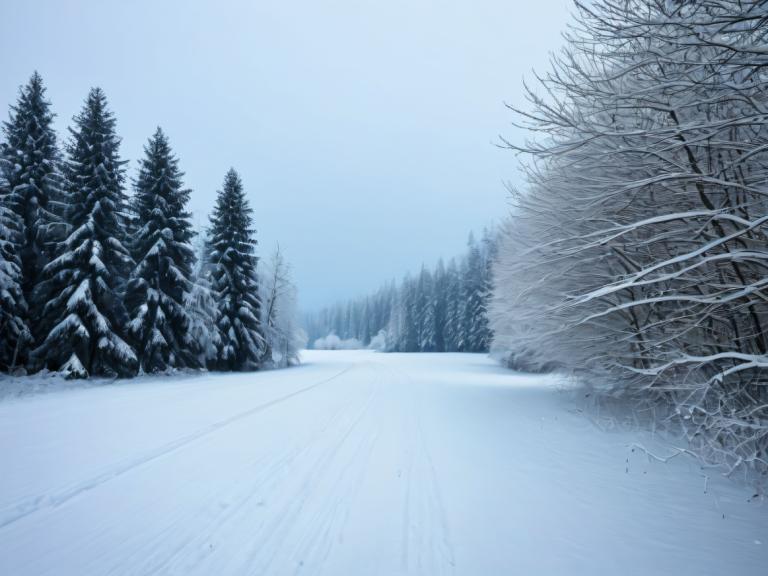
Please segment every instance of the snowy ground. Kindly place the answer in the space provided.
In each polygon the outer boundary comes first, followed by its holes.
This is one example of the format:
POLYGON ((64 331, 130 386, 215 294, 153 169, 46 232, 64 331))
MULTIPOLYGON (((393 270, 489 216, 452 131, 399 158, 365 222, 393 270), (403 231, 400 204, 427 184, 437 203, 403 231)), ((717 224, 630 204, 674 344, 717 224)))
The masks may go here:
POLYGON ((768 564, 768 506, 748 499, 750 491, 713 474, 705 494, 702 472, 685 456, 660 464, 629 448, 634 441, 664 451, 638 433, 601 431, 574 408, 572 394, 559 392, 552 378, 514 375, 475 355, 387 355, 368 352, 309 352, 301 368, 257 374, 157 378, 15 398, 6 396, 0 407, 0 575, 251 575, 318 574, 337 575, 446 574, 485 575, 765 575, 768 564))

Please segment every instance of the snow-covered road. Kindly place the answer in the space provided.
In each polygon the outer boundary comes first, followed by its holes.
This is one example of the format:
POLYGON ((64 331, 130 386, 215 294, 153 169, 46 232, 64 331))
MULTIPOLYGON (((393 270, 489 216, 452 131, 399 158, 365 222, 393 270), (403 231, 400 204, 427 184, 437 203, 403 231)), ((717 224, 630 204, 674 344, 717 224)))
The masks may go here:
POLYGON ((635 441, 663 450, 638 433, 602 431, 576 410, 571 393, 558 392, 554 378, 512 374, 478 355, 388 355, 360 352, 306 352, 304 367, 276 372, 152 379, 4 400, 0 407, 0 575, 217 575, 325 574, 330 575, 456 574, 473 575, 765 575, 768 564, 768 507, 748 500, 751 492, 712 473, 705 493, 703 472, 684 455, 663 465, 628 447, 635 441))

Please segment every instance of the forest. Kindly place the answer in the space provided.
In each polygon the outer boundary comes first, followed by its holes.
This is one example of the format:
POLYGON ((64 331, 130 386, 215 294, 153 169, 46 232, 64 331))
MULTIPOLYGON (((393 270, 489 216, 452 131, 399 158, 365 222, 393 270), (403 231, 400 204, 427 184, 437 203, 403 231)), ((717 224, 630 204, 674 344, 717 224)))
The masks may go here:
POLYGON ((54 115, 41 77, 36 71, 21 89, 3 129, 0 159, 0 369, 15 375, 52 369, 71 379, 92 376, 128 376, 182 369, 248 370, 289 365, 297 361, 300 342, 296 322, 296 291, 290 277, 290 268, 278 248, 268 263, 260 268, 252 212, 240 177, 234 169, 227 171, 206 231, 194 231, 187 207, 190 191, 183 183, 183 172, 161 127, 148 140, 128 193, 125 159, 120 157, 116 120, 101 89, 92 88, 69 130, 70 135, 62 150, 53 127, 54 115))
POLYGON ((314 313, 307 313, 304 321, 309 341, 317 349, 345 348, 349 349, 364 348, 393 352, 488 352, 492 336, 488 323, 487 308, 491 293, 491 269, 496 253, 497 232, 487 228, 478 242, 470 232, 466 253, 459 258, 452 258, 446 266, 441 259, 432 270, 423 265, 417 276, 406 275, 399 284, 393 281, 372 294, 356 300, 342 302, 314 313))
POLYGON ((389 352, 489 352, 511 369, 569 374, 607 401, 617 401, 652 426, 684 432, 697 455, 728 470, 768 475, 768 236, 768 117, 766 11, 763 2, 604 0, 590 4, 575 2, 575 16, 549 68, 524 87, 528 106, 509 106, 516 127, 524 129, 527 139, 501 137, 498 145, 518 155, 526 186, 509 190, 513 205, 500 227, 486 230, 478 242, 471 235, 464 255, 388 282, 372 294, 303 314, 306 338, 299 327, 297 291, 279 248, 268 263, 258 259, 253 216, 240 177, 233 168, 226 175, 207 229, 193 231, 186 207, 190 193, 168 139, 160 127, 149 139, 129 187, 114 116, 101 89, 92 89, 61 148, 41 76, 33 74, 4 123, 0 179, 0 369, 14 374, 51 370, 76 378, 92 375, 125 376, 179 369, 247 370, 295 364, 306 341, 315 349, 366 348, 389 352))

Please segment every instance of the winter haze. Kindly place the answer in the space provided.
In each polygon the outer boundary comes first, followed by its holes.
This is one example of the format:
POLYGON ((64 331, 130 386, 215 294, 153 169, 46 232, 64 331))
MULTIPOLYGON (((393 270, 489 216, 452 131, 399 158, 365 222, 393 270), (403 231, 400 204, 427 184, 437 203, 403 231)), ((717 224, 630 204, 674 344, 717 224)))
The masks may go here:
POLYGON ((488 0, 469 2, 346 1, 102 2, 4 2, 0 22, 0 47, 4 63, 0 83, 0 107, 6 109, 35 68, 44 77, 62 138, 91 86, 102 86, 116 115, 131 177, 148 136, 161 124, 180 159, 197 223, 204 223, 229 166, 239 170, 252 206, 264 257, 278 239, 294 269, 302 306, 310 309, 372 290, 387 280, 462 251, 467 233, 498 219, 505 211, 504 181, 518 178, 514 156, 495 147, 499 132, 515 137, 504 102, 518 102, 522 77, 546 66, 548 52, 557 48, 571 9, 564 0, 529 3, 488 0))
POLYGON ((8 115, 0 125, 0 576, 298 575, 551 576, 767 576, 768 530, 768 0, 632 0, 347 2, 11 2, 0 0, 1 103, 8 115))

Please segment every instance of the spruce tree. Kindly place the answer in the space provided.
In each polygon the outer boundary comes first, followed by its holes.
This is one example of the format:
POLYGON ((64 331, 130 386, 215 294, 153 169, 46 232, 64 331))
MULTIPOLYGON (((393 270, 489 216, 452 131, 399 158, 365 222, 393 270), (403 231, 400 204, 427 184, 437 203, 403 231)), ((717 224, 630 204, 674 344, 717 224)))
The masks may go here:
POLYGON ((218 328, 218 309, 211 286, 211 271, 210 256, 212 251, 210 242, 209 231, 205 230, 197 237, 195 248, 197 259, 193 286, 191 292, 186 299, 190 317, 190 336, 196 344, 194 350, 197 354, 197 365, 209 368, 215 368, 221 343, 221 335, 218 328))
MULTIPOLYGON (((50 260, 57 231, 62 234, 61 222, 54 207, 60 199, 62 182, 59 151, 53 125, 54 116, 45 95, 46 90, 39 74, 35 72, 26 85, 20 88, 16 104, 12 105, 9 120, 2 125, 5 139, 1 149, 3 159, 0 168, 8 189, 6 207, 14 210, 18 216, 18 242, 17 257, 19 261, 22 291, 30 307, 30 319, 38 319, 42 304, 34 295, 43 268, 50 260)), ((35 323, 30 320, 31 327, 36 331, 35 323)))
POLYGON ((25 348, 30 337, 26 314, 27 308, 22 288, 21 262, 18 253, 21 234, 21 218, 8 206, 9 193, 6 183, 0 174, 0 371, 11 371, 17 366, 20 351, 25 348))
POLYGON ((436 344, 434 295, 432 275, 423 264, 417 285, 416 294, 415 310, 418 334, 418 340, 417 351, 422 352, 434 352, 436 344))
POLYGON ((417 298, 417 281, 407 275, 403 282, 401 290, 402 322, 403 329, 400 346, 400 351, 407 352, 417 352, 419 347, 419 336, 417 298))
POLYGON ((456 263, 455 259, 451 259, 446 271, 446 308, 445 331, 445 350, 449 352, 461 351, 463 308, 461 275, 456 263))
POLYGON ((386 331, 386 350, 392 352, 402 352, 404 345, 403 339, 405 332, 405 312, 403 303, 404 289, 397 290, 396 286, 392 286, 392 297, 390 301, 390 311, 386 331))
POLYGON ((442 259, 439 259, 433 278, 433 295, 434 311, 433 315, 435 352, 444 352, 446 348, 447 293, 447 278, 444 264, 442 259))
POLYGON ((123 187, 124 163, 119 156, 119 139, 115 132, 115 118, 108 109, 105 95, 98 87, 90 91, 82 111, 74 119, 65 167, 68 201, 66 218, 70 231, 60 248, 59 255, 45 267, 43 290, 49 297, 43 311, 46 336, 43 342, 35 351, 35 356, 51 368, 66 371, 70 376, 103 375, 129 375, 135 372, 136 354, 122 337, 127 317, 123 303, 123 290, 132 262, 125 245, 123 213, 126 201, 123 187))
POLYGON ((257 265, 255 232, 252 226, 252 211, 247 202, 240 177, 234 169, 230 169, 226 176, 222 190, 218 194, 217 201, 211 219, 211 283, 218 310, 217 322, 221 338, 218 354, 218 368, 225 370, 251 370, 259 367, 265 348, 265 342, 260 323, 260 303, 256 272, 257 265))
POLYGON ((487 266, 480 248, 474 239, 474 235, 470 234, 469 243, 469 248, 466 260, 464 280, 464 341, 463 350, 470 352, 481 352, 487 350, 490 338, 486 313, 486 306, 489 290, 487 275, 487 266))
POLYGON ((488 323, 487 309, 489 295, 491 290, 490 279, 490 264, 492 245, 490 237, 487 230, 482 245, 478 245, 473 236, 469 237, 469 249, 466 259, 464 286, 464 320, 465 332, 464 349, 468 352, 487 352, 490 346, 491 332, 488 323))
POLYGON ((364 346, 368 346, 372 337, 371 321, 373 314, 373 307, 368 296, 366 297, 363 306, 361 322, 361 336, 360 338, 361 342, 364 346))
POLYGON ((135 264, 126 290, 126 302, 130 318, 128 333, 137 353, 140 371, 148 373, 179 367, 197 367, 197 353, 189 330, 191 322, 186 300, 191 292, 195 257, 191 243, 194 233, 186 207, 189 199, 190 191, 183 187, 181 170, 165 135, 158 127, 144 149, 145 155, 141 162, 135 186, 134 207, 139 226, 131 243, 135 264))
POLYGON ((483 235, 481 246, 481 253, 482 265, 480 287, 481 292, 480 297, 480 313, 476 319, 476 323, 474 331, 476 336, 476 344, 478 351, 489 351, 493 337, 488 315, 488 311, 493 291, 493 283, 492 279, 493 267, 497 254, 497 246, 496 233, 492 230, 485 229, 483 235))

